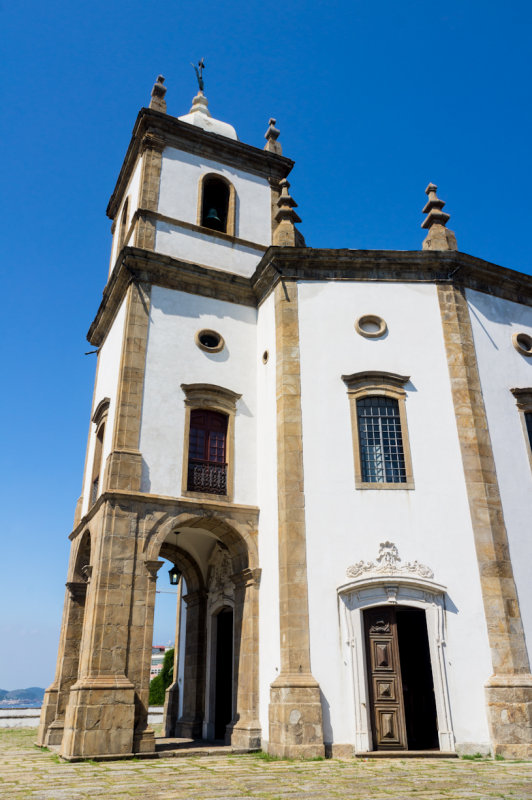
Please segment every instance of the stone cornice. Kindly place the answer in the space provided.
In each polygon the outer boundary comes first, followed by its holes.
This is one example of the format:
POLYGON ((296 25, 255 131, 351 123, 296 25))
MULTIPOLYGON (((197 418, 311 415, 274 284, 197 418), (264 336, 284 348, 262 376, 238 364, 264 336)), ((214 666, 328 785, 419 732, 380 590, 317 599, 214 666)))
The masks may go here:
POLYGON ((250 280, 258 302, 262 301, 281 278, 296 280, 361 281, 447 283, 497 296, 526 305, 532 305, 532 276, 499 266, 459 251, 413 251, 324 249, 281 247, 269 247, 250 280))
POLYGON ((99 309, 87 335, 88 341, 95 346, 101 346, 116 314, 130 283, 135 281, 205 296, 249 306, 256 306, 256 300, 249 279, 230 273, 136 248, 123 248, 103 294, 99 309))
POLYGON ((304 281, 360 281, 449 284, 486 293, 532 307, 532 276, 508 269, 457 251, 376 251, 320 249, 271 246, 267 250, 250 279, 231 273, 137 248, 125 247, 121 253, 104 292, 100 306, 87 336, 90 343, 98 347, 102 344, 128 287, 132 281, 143 282, 239 304, 255 307, 265 299, 281 279, 304 281))
POLYGON ((149 506, 151 510, 162 509, 167 512, 176 514, 186 512, 199 516, 209 517, 213 515, 231 516, 246 524, 252 522, 256 527, 259 517, 259 507, 252 505, 221 502, 216 500, 176 497, 124 490, 110 491, 102 493, 94 504, 70 533, 69 539, 73 540, 85 530, 87 526, 102 507, 108 502, 120 504, 127 504, 138 503, 145 506, 149 506))
POLYGON ((208 132, 182 121, 175 117, 147 108, 142 108, 137 117, 128 149, 106 212, 111 219, 115 218, 123 195, 143 146, 143 141, 146 135, 156 138, 157 142, 163 141, 165 146, 172 147, 208 158, 226 165, 236 167, 265 178, 283 179, 291 172, 294 162, 287 158, 220 135, 208 132))

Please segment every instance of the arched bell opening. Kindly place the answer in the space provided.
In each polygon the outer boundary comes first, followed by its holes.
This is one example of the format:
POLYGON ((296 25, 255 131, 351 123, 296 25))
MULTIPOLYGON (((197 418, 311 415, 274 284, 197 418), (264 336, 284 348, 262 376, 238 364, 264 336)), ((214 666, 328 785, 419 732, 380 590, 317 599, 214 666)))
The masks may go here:
POLYGON ((233 184, 220 174, 214 173, 209 173, 201 177, 199 188, 198 217, 198 224, 211 230, 235 236, 235 190, 233 184))

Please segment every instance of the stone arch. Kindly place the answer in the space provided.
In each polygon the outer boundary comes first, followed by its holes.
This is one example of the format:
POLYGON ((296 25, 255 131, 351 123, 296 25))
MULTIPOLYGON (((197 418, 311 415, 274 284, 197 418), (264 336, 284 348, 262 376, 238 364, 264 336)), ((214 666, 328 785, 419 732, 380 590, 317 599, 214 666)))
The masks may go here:
POLYGON ((186 582, 188 592, 200 591, 204 589, 204 582, 200 567, 192 556, 186 551, 179 547, 168 542, 164 541, 159 552, 159 557, 168 559, 177 565, 181 571, 186 582))
POLYGON ((180 527, 195 528, 202 528, 214 534, 227 548, 231 555, 234 571, 238 572, 248 568, 253 569, 258 568, 258 551, 256 542, 244 525, 238 523, 233 520, 229 521, 220 514, 196 514, 189 512, 185 512, 167 517, 163 521, 154 526, 147 536, 144 549, 144 556, 147 561, 155 561, 159 556, 164 543, 169 535, 180 527))

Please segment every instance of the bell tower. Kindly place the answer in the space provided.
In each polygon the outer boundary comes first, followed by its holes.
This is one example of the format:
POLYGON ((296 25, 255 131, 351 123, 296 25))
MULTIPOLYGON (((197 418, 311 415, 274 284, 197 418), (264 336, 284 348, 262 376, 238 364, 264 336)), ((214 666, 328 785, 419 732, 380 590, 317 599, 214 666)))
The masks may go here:
MULTIPOLYGON (((157 573, 166 557, 183 577, 183 608, 186 612, 182 697, 176 682, 165 729, 175 736, 210 739, 222 732, 226 742, 243 749, 258 748, 267 738, 269 695, 259 696, 259 662, 276 678, 267 652, 280 647, 279 596, 272 576, 262 614, 276 614, 271 641, 259 646, 259 592, 262 558, 274 563, 287 553, 277 542, 276 376, 274 295, 260 305, 252 277, 271 245, 304 245, 286 178, 294 163, 283 155, 274 118, 270 120, 264 150, 240 142, 233 126, 212 117, 204 93, 201 61, 197 71, 199 90, 188 113, 177 118, 167 114, 165 78, 159 76, 152 90, 150 105, 140 110, 107 212, 113 224, 109 277, 87 339, 99 351, 82 493, 76 509, 56 675, 45 695, 38 742, 56 747, 66 760, 149 752, 155 749, 154 733, 148 724, 149 676, 157 573), (216 662, 223 658, 227 697, 221 699, 216 662), (260 421, 265 416, 272 420, 272 436, 262 436, 260 421), (259 511, 268 508, 259 543, 259 511), (216 643, 217 631, 227 639, 223 653, 216 643)), ((319 689, 298 649, 296 692, 315 695, 312 730, 315 741, 300 754, 321 754, 319 689)), ((282 691, 293 684, 282 680, 273 691, 274 735, 281 743, 284 717, 282 691)), ((292 599, 299 626, 298 603, 307 604, 300 587, 292 599)), ((284 604, 290 601, 290 586, 281 590, 284 604)))

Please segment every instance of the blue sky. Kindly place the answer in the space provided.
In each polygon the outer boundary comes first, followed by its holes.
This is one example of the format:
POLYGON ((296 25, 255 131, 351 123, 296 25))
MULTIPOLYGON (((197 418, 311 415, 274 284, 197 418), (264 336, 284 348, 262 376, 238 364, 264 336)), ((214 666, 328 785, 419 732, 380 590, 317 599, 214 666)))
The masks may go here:
MULTIPOLYGON (((4 6, 1 25, 5 36, 2 96, 4 146, 3 241, 3 339, 2 556, 0 563, 1 643, 0 688, 50 684, 53 677, 74 508, 81 486, 95 363, 85 336, 100 299, 109 263, 110 222, 104 214, 140 107, 148 104, 151 87, 158 73, 166 76, 168 112, 176 116, 187 112, 196 89, 191 63, 204 55, 206 91, 213 115, 234 125, 241 140, 262 148, 269 116, 276 116, 285 154, 297 162, 290 181, 309 246, 419 250, 424 235, 420 226, 427 182, 434 181, 447 205, 460 250, 532 274, 530 246, 531 13, 531 4, 448 0, 444 3, 352 0, 283 3, 247 2, 92 2, 88 4, 22 1, 4 6)), ((155 636, 163 643, 172 634, 173 598, 166 595, 155 636)))

